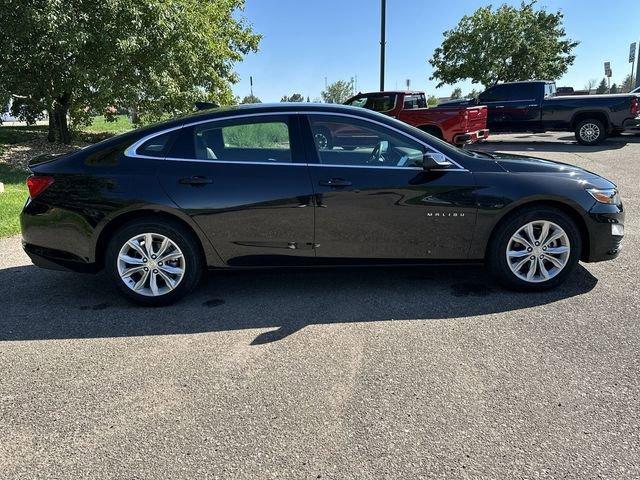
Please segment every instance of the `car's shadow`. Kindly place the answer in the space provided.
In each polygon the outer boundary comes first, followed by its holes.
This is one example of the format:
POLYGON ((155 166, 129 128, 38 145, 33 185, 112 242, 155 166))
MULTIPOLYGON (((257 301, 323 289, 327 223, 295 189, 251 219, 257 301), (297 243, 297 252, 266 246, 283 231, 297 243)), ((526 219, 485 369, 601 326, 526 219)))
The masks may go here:
POLYGON ((119 337, 200 333, 244 329, 271 329, 258 335, 251 343, 255 345, 277 341, 309 325, 360 322, 406 320, 431 320, 466 317, 517 310, 546 304, 588 293, 598 281, 581 265, 562 286, 551 291, 536 293, 517 293, 501 289, 489 280, 484 269, 477 267, 431 268, 340 269, 305 271, 241 271, 210 274, 207 282, 178 304, 162 308, 143 308, 130 304, 119 295, 104 274, 94 276, 42 270, 30 265, 0 270, 0 292, 3 304, 0 308, 0 341, 119 337))
POLYGON ((492 137, 487 141, 468 147, 472 149, 485 151, 518 152, 541 152, 590 153, 620 149, 628 144, 635 143, 640 143, 640 134, 626 133, 616 136, 609 137, 602 144, 591 146, 586 146, 577 143, 573 135, 559 136, 550 133, 545 134, 527 134, 511 135, 507 138, 503 140, 499 135, 492 137))

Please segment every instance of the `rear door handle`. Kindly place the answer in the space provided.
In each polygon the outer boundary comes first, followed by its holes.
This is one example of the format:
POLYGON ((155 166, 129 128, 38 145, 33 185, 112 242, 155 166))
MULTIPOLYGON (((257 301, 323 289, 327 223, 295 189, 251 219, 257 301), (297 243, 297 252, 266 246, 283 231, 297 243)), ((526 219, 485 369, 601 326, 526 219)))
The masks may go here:
POLYGON ((344 179, 338 178, 334 178, 327 180, 323 180, 319 182, 319 185, 324 186, 326 186, 336 188, 344 187, 353 185, 352 184, 352 182, 344 179))
POLYGON ((179 183, 187 185, 198 186, 208 184, 212 184, 213 180, 207 177, 203 176, 199 176, 195 176, 187 177, 179 179, 179 183))

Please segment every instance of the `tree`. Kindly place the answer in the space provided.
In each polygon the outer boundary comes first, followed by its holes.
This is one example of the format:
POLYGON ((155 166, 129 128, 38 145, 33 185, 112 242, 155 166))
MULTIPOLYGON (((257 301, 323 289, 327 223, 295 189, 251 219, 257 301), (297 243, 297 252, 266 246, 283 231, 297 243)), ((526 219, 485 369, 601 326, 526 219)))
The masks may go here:
POLYGON ((452 99, 460 99, 462 96, 462 91, 460 87, 454 89, 450 97, 452 99))
POLYGON ((252 94, 246 96, 242 99, 240 103, 243 104, 253 104, 262 103, 262 101, 256 96, 252 94))
POLYGON ((610 92, 608 93, 615 94, 619 93, 617 83, 616 85, 615 83, 611 85, 610 92))
POLYGON ((604 77, 597 88, 596 93, 597 94, 604 94, 606 93, 608 89, 607 82, 605 78, 604 77))
POLYGON ((634 84, 632 76, 629 73, 625 78, 621 86, 621 92, 623 93, 627 93, 634 89, 634 84))
POLYGON ((478 97, 480 93, 478 90, 474 89, 472 89, 466 96, 465 98, 469 99, 473 99, 478 98, 478 97))
POLYGON ((589 94, 593 88, 597 85, 597 80, 595 79, 589 79, 585 84, 585 91, 586 89, 589 94))
POLYGON ((352 96, 354 84, 353 85, 353 80, 348 81, 340 80, 328 85, 325 90, 321 92, 322 99, 326 103, 342 103, 352 96))
POLYGON ((0 0, 0 24, 4 27, 0 42, 0 85, 14 97, 14 108, 22 119, 32 122, 46 111, 49 115, 49 140, 67 143, 71 140, 67 118, 74 124, 88 123, 93 115, 106 112, 109 107, 126 107, 138 112, 144 120, 157 119, 166 113, 175 114, 191 110, 196 100, 206 100, 228 105, 234 99, 229 85, 238 80, 232 67, 244 54, 256 50, 260 39, 235 13, 244 6, 244 0, 213 0, 202 2, 191 0, 150 0, 143 2, 131 0, 101 0, 31 1, 0 0))
POLYGON ((304 98, 301 94, 297 93, 295 93, 290 96, 285 95, 281 98, 280 102, 304 102, 304 98))
POLYGON ((432 95, 429 95, 427 99, 427 105, 430 107, 437 106, 438 104, 438 99, 436 96, 432 95))
POLYGON ((494 10, 492 6, 479 8, 470 16, 464 16, 455 28, 444 32, 444 40, 441 46, 437 48, 429 62, 434 69, 431 79, 439 80, 438 87, 470 78, 475 83, 480 83, 487 87, 500 82, 533 79, 556 79, 563 75, 576 57, 570 53, 579 43, 566 38, 563 23, 563 14, 559 11, 555 13, 547 13, 544 9, 534 10, 536 0, 521 3, 520 8, 504 5, 494 10))

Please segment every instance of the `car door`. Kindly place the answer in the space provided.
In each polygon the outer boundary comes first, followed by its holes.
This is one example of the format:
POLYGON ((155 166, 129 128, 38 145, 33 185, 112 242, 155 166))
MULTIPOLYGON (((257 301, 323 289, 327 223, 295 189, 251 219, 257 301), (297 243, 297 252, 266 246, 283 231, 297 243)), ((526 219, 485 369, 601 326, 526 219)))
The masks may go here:
POLYGON ((230 265, 296 264, 314 256, 312 190, 300 137, 297 117, 293 115, 257 115, 253 114, 203 122, 182 127, 166 159, 158 164, 157 174, 162 186, 174 202, 192 217, 207 235, 223 260, 230 265))
POLYGON ((488 118, 487 125, 490 131, 530 131, 540 129, 541 102, 537 90, 538 85, 534 83, 522 83, 518 84, 501 84, 490 88, 479 96, 479 104, 488 106, 488 118))
POLYGON ((409 260, 465 259, 467 255, 476 218, 473 174, 456 164, 446 162, 445 157, 423 142, 381 122, 345 114, 326 114, 311 112, 305 117, 304 129, 307 147, 310 153, 309 171, 315 192, 316 215, 315 224, 316 255, 320 259, 336 259, 340 262, 371 260, 375 262, 409 260), (319 125, 330 125, 342 131, 354 131, 359 136, 376 137, 376 145, 347 149, 336 146, 330 148, 315 141, 311 133, 319 125), (434 171, 425 171, 422 167, 424 154, 442 157, 442 167, 434 171))

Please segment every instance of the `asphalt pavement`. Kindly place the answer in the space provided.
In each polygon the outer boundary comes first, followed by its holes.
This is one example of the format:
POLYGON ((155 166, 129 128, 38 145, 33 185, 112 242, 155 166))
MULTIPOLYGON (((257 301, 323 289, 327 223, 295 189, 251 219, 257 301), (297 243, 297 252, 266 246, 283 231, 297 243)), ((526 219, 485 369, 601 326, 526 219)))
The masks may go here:
POLYGON ((610 178, 619 185, 627 213, 625 246, 617 261, 582 265, 562 287, 552 292, 529 294, 508 292, 493 284, 482 268, 424 268, 217 273, 185 301, 163 309, 145 309, 131 305, 118 295, 104 275, 90 276, 42 270, 32 266, 20 248, 19 236, 0 240, 0 474, 1 479, 179 479, 212 478, 229 479, 600 478, 623 479, 640 478, 640 245, 640 136, 615 137, 598 147, 579 147, 568 134, 496 136, 477 148, 528 154, 575 164, 610 178))

